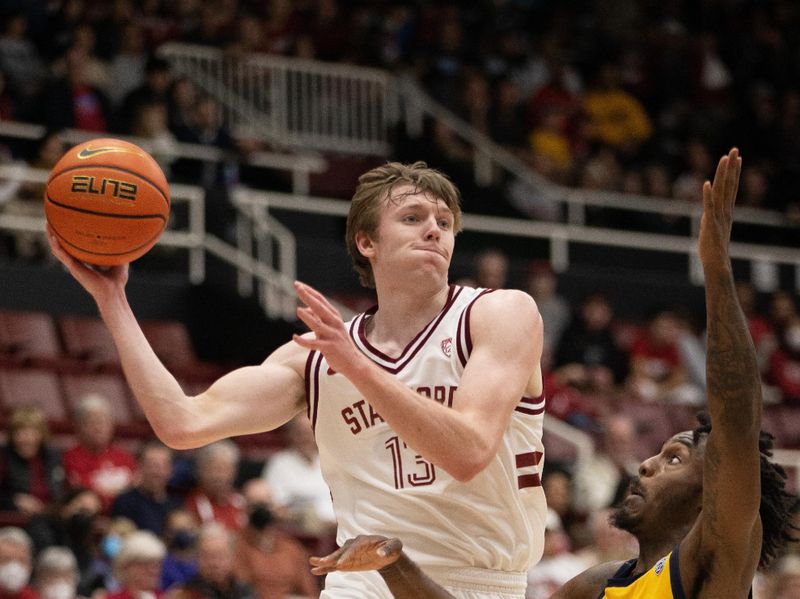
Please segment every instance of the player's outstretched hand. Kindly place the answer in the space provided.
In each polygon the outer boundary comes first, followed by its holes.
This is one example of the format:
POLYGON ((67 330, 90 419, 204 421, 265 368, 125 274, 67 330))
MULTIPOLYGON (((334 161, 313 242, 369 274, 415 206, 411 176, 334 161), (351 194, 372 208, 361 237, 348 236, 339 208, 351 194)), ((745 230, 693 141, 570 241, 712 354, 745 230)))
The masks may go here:
POLYGON ((335 571, 355 571, 378 570, 392 564, 400 557, 402 549, 402 543, 399 539, 373 535, 360 535, 355 538, 347 540, 341 548, 324 557, 311 557, 309 560, 312 567, 312 573, 316 575, 322 575, 335 571))
POLYGON ((124 287, 127 282, 129 269, 127 264, 109 267, 103 271, 91 267, 76 259, 65 251, 55 234, 48 225, 47 235, 50 247, 53 254, 60 262, 64 264, 73 277, 80 283, 95 300, 99 304, 109 295, 124 287))
POLYGON ((357 350, 346 328, 339 312, 321 293, 308 285, 297 281, 294 286, 299 298, 306 306, 297 308, 297 315, 308 327, 314 333, 314 337, 294 335, 293 338, 296 343, 307 349, 320 351, 324 356, 330 368, 337 372, 347 374, 347 370, 365 357, 357 350))
POLYGON ((720 159, 715 175, 713 183, 706 181, 703 187, 703 214, 701 220, 698 247, 700 257, 702 262, 705 266, 716 265, 727 265, 729 260, 728 250, 733 218, 733 209, 737 193, 742 162, 738 149, 733 147, 728 154, 720 159))

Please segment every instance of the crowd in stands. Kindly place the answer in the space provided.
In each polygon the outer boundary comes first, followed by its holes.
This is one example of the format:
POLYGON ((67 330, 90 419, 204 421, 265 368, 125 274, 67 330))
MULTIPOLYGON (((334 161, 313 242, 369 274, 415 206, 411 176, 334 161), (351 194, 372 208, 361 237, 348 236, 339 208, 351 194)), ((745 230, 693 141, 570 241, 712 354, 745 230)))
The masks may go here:
MULTIPOLYGON (((475 2, 368 2, 356 0, 251 1, 167 0, 101 2, 94 0, 64 0, 45 3, 6 3, 0 40, 0 118, 39 122, 55 129, 67 127, 141 135, 167 148, 176 140, 211 144, 230 149, 253 150, 253 141, 233 138, 220 121, 217 105, 154 56, 160 44, 175 41, 219 47, 235 56, 252 51, 380 67, 415 76, 448 108, 556 182, 593 189, 693 200, 713 167, 713 157, 737 144, 747 159, 742 178, 740 205, 782 210, 795 222, 800 216, 800 207, 791 185, 800 171, 800 95, 794 31, 800 24, 800 15, 791 0, 721 0, 654 2, 620 0, 613 2, 502 0, 475 2)), ((560 216, 558 208, 541 201, 536 191, 517 186, 502 190, 510 203, 504 205, 495 188, 481 190, 472 184, 471 150, 442 122, 431 122, 423 142, 407 147, 398 140, 397 154, 425 160, 451 174, 463 186, 470 210, 521 213, 552 221, 560 216)), ((204 168, 195 164, 176 167, 173 175, 214 186, 236 179, 236 168, 204 168)), ((656 217, 644 225, 669 232, 676 222, 656 217)))

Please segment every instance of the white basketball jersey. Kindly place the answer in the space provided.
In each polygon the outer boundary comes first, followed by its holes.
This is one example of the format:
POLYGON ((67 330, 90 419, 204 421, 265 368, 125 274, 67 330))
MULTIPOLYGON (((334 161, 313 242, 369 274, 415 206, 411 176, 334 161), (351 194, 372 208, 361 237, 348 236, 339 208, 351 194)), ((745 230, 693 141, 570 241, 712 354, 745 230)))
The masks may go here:
MULTIPOLYGON (((543 463, 542 435, 544 398, 520 398, 493 462, 467 483, 459 482, 441 468, 431 464, 407 446, 343 375, 331 371, 321 353, 312 351, 305 366, 308 412, 319 449, 323 474, 331 490, 338 523, 338 544, 359 534, 376 534, 401 538, 408 555, 423 567, 481 568, 525 573, 542 555, 546 505, 539 474, 543 463)), ((357 348, 416 392, 453 408, 460 379, 471 350, 469 315, 475 301, 490 290, 451 286, 447 301, 440 313, 414 338, 397 358, 389 357, 370 345, 365 336, 365 325, 377 308, 357 316, 347 325, 357 348)))

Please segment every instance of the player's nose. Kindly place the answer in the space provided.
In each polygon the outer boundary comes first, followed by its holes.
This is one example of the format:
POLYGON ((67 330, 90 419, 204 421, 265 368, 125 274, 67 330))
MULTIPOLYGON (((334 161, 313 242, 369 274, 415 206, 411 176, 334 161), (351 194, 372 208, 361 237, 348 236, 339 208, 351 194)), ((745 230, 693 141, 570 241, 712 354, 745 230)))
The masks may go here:
POLYGON ((655 456, 643 461, 639 466, 638 471, 640 478, 644 478, 653 475, 655 471, 655 456))
POLYGON ((424 230, 425 232, 425 240, 438 240, 441 235, 441 231, 437 220, 436 215, 431 215, 426 219, 425 223, 426 225, 424 230))

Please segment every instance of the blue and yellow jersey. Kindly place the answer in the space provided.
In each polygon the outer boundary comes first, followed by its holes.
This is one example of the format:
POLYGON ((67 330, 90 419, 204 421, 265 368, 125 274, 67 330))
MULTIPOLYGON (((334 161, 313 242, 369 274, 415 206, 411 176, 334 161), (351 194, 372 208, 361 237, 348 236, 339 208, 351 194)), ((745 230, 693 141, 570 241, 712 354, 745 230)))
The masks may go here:
POLYGON ((682 587, 681 582, 677 546, 671 553, 661 559, 649 570, 639 576, 629 576, 636 566, 637 560, 631 560, 625 563, 606 584, 598 599, 687 599, 682 587))

